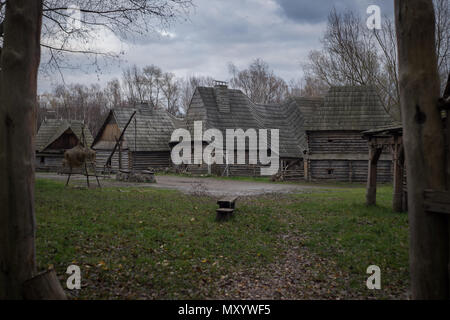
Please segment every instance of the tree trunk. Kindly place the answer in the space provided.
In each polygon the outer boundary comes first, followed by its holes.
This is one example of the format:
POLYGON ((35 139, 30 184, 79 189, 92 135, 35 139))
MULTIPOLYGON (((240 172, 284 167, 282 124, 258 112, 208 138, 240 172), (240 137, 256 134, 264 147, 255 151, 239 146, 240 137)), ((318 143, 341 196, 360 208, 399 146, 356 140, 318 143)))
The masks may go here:
POLYGON ((443 125, 440 112, 437 107, 440 91, 435 42, 435 18, 432 0, 395 0, 395 10, 399 57, 400 91, 407 173, 408 177, 408 196, 410 239, 410 266, 412 295, 413 299, 449 299, 449 282, 448 269, 449 247, 447 222, 446 218, 436 214, 429 214, 423 210, 424 189, 445 190, 446 186, 444 140, 443 125))
POLYGON ((7 0, 6 13, 4 23, 4 44, 0 64, 0 202, 1 206, 0 215, 0 299, 19 299, 23 298, 22 286, 25 281, 33 277, 36 273, 35 250, 34 179, 34 156, 35 117, 37 86, 37 74, 40 61, 40 39, 42 15, 42 0, 7 0))

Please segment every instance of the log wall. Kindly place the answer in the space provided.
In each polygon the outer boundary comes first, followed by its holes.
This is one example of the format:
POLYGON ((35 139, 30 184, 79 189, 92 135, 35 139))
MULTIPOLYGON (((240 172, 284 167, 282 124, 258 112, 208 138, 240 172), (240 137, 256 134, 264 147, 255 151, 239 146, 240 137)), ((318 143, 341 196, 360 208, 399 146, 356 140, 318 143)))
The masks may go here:
POLYGON ((362 138, 361 132, 357 131, 318 131, 314 132, 308 132, 308 150, 310 154, 368 154, 368 148, 367 141, 362 138))
MULTIPOLYGON (((113 150, 96 150, 96 167, 99 172, 103 170, 107 160, 110 155, 112 151, 113 150)), ((112 172, 116 173, 119 169, 119 152, 117 149, 111 161, 111 168, 112 172)), ((128 150, 123 150, 121 153, 121 159, 122 169, 129 169, 129 157, 128 150)))
MULTIPOLYGON (((315 181, 326 180, 348 182, 355 182, 362 183, 367 181, 368 173, 368 161, 334 160, 310 160, 310 180, 315 181)), ((380 160, 378 163, 377 176, 377 180, 381 183, 387 183, 392 182, 392 161, 380 160)))
POLYGON ((57 154, 53 155, 41 154, 37 153, 35 160, 35 165, 36 171, 47 172, 56 172, 62 167, 63 155, 64 154, 57 154))
POLYGON ((169 151, 165 152, 165 151, 158 152, 131 152, 129 157, 130 161, 130 168, 134 169, 139 171, 152 169, 156 171, 171 167, 172 165, 171 158, 171 154, 169 151))

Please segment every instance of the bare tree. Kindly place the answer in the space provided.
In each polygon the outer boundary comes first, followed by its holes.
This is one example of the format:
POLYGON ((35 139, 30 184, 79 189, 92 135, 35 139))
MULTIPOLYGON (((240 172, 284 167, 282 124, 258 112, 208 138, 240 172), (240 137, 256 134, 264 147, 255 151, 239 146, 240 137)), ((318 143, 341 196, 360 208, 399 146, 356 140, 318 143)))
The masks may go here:
POLYGON ((243 70, 239 70, 234 64, 230 63, 229 70, 232 76, 230 83, 233 88, 241 89, 253 102, 266 104, 282 102, 288 94, 288 86, 283 79, 275 75, 273 71, 269 69, 269 65, 261 59, 256 59, 249 65, 248 69, 243 70))
POLYGON ((22 288, 25 281, 33 277, 36 272, 35 246, 34 183, 34 145, 37 97, 37 76, 40 63, 40 46, 49 52, 48 66, 59 69, 70 65, 64 64, 66 55, 79 54, 92 58, 95 65, 99 55, 114 56, 114 54, 97 51, 88 46, 80 48, 77 44, 87 44, 98 35, 99 29, 108 30, 123 39, 132 34, 147 33, 155 24, 153 19, 157 19, 157 25, 163 27, 192 5, 191 0, 35 0, 0 0, 0 118, 2 122, 0 129, 0 198, 2 206, 0 213, 0 299, 19 299, 25 297, 22 288), (81 16, 69 14, 70 5, 74 5, 81 16), (80 26, 74 27, 74 21, 81 22, 80 26))
POLYGON ((123 77, 122 77, 125 89, 125 94, 130 105, 135 105, 146 101, 150 101, 151 92, 148 87, 148 82, 145 78, 141 70, 135 65, 129 68, 128 68, 123 71, 123 77))
POLYGON ((180 86, 179 82, 175 77, 174 73, 164 73, 160 81, 161 89, 165 99, 165 107, 168 112, 176 116, 180 114, 180 107, 179 103, 180 93, 180 86))
POLYGON ((448 221, 446 217, 425 212, 424 205, 424 190, 431 189, 438 191, 442 191, 446 189, 446 168, 445 142, 443 124, 440 111, 437 104, 440 96, 440 83, 438 69, 438 54, 435 38, 435 14, 431 0, 395 0, 395 14, 398 44, 400 97, 403 125, 403 139, 405 147, 408 183, 408 206, 409 212, 411 285, 413 299, 449 299, 449 244, 448 221))
POLYGON ((316 77, 313 77, 305 75, 302 79, 298 79, 296 80, 292 79, 289 83, 289 96, 294 97, 323 97, 326 93, 328 89, 327 84, 316 77))
POLYGON ((40 34, 42 18, 42 0, 15 0, 6 2, 6 7, 4 11, 5 1, 1 2, 1 9, 4 14, 4 19, 1 23, 2 47, 0 61, 0 118, 2 123, 0 127, 0 202, 2 206, 0 213, 0 299, 19 299, 23 297, 22 284, 36 275, 35 242, 34 189, 34 150, 35 112, 37 84, 37 76, 40 60, 40 34))
MULTIPOLYGON (((397 45, 394 22, 385 16, 382 30, 370 31, 359 17, 350 11, 339 13, 334 9, 330 14, 328 20, 328 27, 323 39, 323 49, 312 51, 307 62, 304 67, 306 77, 325 83, 329 86, 340 85, 373 85, 378 91, 384 107, 390 114, 399 119, 400 115, 400 100, 398 74, 397 45)), ((449 4, 447 0, 433 0, 436 10, 436 41, 438 53, 438 64, 441 76, 441 87, 443 90, 449 69, 450 35, 449 24, 449 4)))
POLYGON ((436 47, 438 58, 438 68, 440 76, 441 84, 441 93, 444 89, 446 84, 448 74, 450 73, 450 4, 448 0, 434 0, 435 11, 436 17, 436 47))
POLYGON ((181 81, 181 89, 180 95, 181 103, 180 101, 181 107, 181 112, 185 114, 191 102, 191 100, 197 87, 203 86, 210 87, 214 86, 214 80, 212 77, 198 76, 189 76, 182 80, 181 81))
POLYGON ((395 31, 395 23, 391 20, 385 17, 383 25, 381 30, 374 29, 373 34, 381 54, 378 55, 380 63, 380 71, 374 79, 377 88, 386 110, 388 110, 395 118, 400 119, 400 99, 398 73, 397 41, 395 31))
POLYGON ((123 100, 123 93, 121 85, 119 80, 117 79, 113 79, 107 83, 106 88, 104 89, 106 100, 107 98, 107 106, 109 109, 122 107, 126 106, 123 100))
POLYGON ((109 1, 97 0, 44 0, 44 12, 42 37, 43 55, 47 60, 42 62, 48 73, 57 70, 78 68, 91 65, 97 68, 101 67, 99 57, 105 60, 118 58, 121 53, 98 48, 95 44, 106 32, 110 32, 122 40, 130 40, 130 36, 137 35, 141 36, 152 32, 154 33, 169 26, 171 21, 186 14, 192 6, 192 0, 113 0, 109 1), (78 63, 72 58, 80 53, 82 57, 78 63))
POLYGON ((161 96, 161 83, 163 75, 162 69, 154 65, 150 65, 143 68, 143 76, 146 87, 149 94, 149 101, 155 106, 159 106, 161 101, 160 102, 161 96))
POLYGON ((316 75, 330 86, 338 84, 357 85, 366 85, 374 82, 374 78, 378 71, 378 61, 374 45, 371 41, 360 18, 351 11, 347 11, 341 14, 334 9, 328 16, 328 24, 326 32, 322 41, 324 47, 322 51, 313 51, 310 55, 310 62, 307 66, 307 70, 316 75))

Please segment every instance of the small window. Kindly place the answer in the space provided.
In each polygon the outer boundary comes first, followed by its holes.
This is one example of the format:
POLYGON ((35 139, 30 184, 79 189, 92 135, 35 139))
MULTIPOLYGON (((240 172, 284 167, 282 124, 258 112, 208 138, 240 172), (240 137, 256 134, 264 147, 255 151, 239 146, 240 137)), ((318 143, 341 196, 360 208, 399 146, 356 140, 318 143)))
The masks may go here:
POLYGON ((328 169, 327 172, 328 170, 328 175, 333 175, 334 171, 334 169, 328 169))
POLYGON ((332 139, 328 139, 329 144, 330 143, 334 142, 334 140, 332 139))
POLYGON ((45 157, 40 157, 40 163, 43 164, 45 163, 45 157))

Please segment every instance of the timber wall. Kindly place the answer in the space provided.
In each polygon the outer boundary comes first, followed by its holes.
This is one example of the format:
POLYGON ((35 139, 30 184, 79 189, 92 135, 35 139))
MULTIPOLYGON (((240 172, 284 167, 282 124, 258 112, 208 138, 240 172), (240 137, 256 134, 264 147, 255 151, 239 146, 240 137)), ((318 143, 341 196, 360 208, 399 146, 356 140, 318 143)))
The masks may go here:
MULTIPOLYGON (((358 182, 366 182, 368 175, 368 159, 369 149, 367 141, 362 138, 361 132, 357 131, 319 131, 315 132, 308 132, 308 180, 313 181, 319 181, 323 180, 327 181, 358 182)), ((377 180, 381 183, 385 183, 392 182, 393 168, 392 162, 390 154, 384 152, 378 163, 377 180)))
POLYGON ((168 151, 162 151, 160 152, 130 152, 130 168, 132 168, 139 171, 152 169, 156 171, 172 167, 171 157, 171 153, 168 151))

